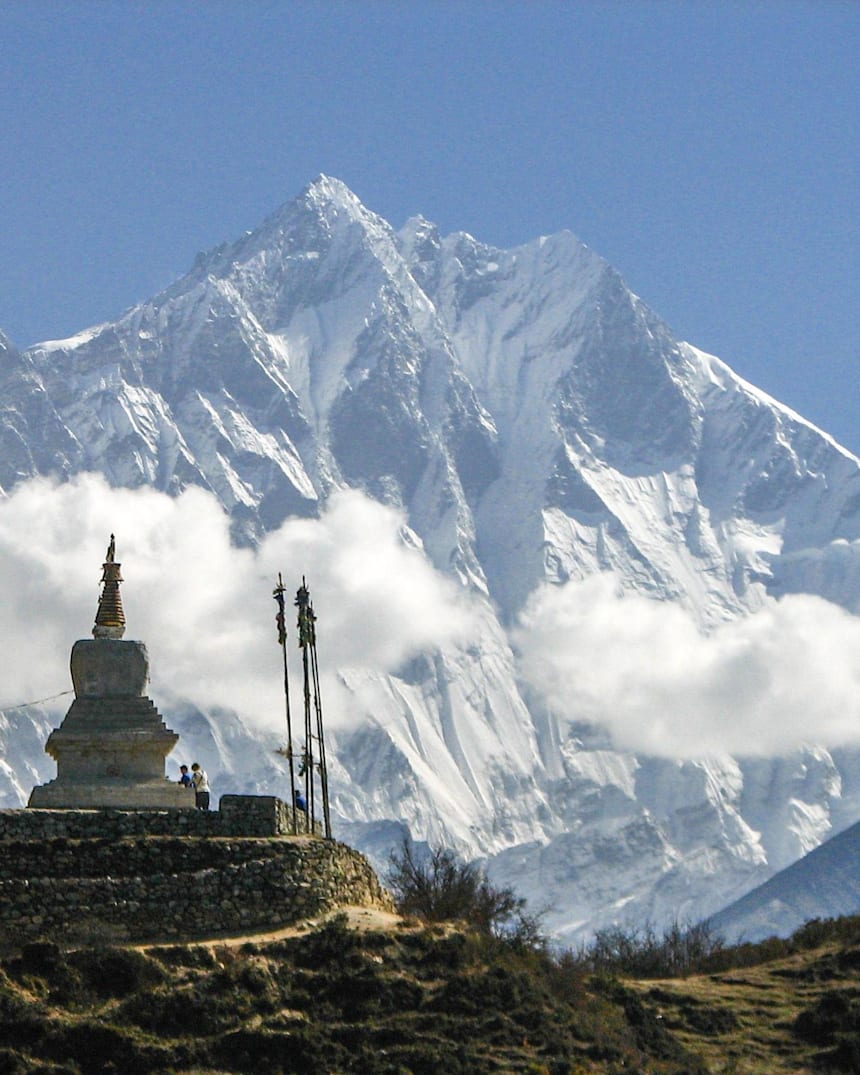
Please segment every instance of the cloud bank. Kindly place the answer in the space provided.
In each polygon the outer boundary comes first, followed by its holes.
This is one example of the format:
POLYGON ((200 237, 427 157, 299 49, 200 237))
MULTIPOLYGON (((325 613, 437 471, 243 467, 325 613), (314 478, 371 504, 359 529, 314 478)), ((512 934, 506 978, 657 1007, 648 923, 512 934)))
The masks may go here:
MULTIPOLYGON (((211 494, 191 487, 176 499, 149 489, 111 489, 101 476, 85 475, 62 485, 40 478, 20 484, 0 505, 0 637, 3 643, 0 709, 71 689, 68 661, 72 642, 90 635, 98 601, 101 564, 111 531, 117 535, 117 557, 123 565, 127 637, 146 641, 151 657, 152 697, 169 718, 165 697, 183 697, 204 708, 227 706, 261 726, 279 730, 283 721, 283 670, 274 619, 273 588, 281 571, 287 588, 288 651, 294 707, 301 681, 292 598, 306 575, 319 623, 318 642, 328 723, 352 722, 361 706, 336 684, 335 670, 349 666, 386 674, 423 649, 467 639, 478 630, 473 606, 461 587, 435 570, 406 530, 404 516, 351 490, 334 494, 319 520, 289 520, 254 550, 231 546, 228 517, 211 494)), ((512 638, 522 681, 562 719, 605 726, 619 749, 677 758, 729 753, 741 756, 785 754, 808 742, 833 747, 860 743, 860 619, 815 596, 788 596, 704 636, 680 606, 620 592, 615 578, 606 574, 560 587, 542 587, 533 595, 512 638)))
MULTIPOLYGON (((68 662, 72 642, 90 636, 98 601, 101 567, 110 534, 115 533, 124 580, 122 594, 127 623, 126 638, 144 640, 151 655, 152 697, 158 705, 160 689, 204 706, 228 706, 262 725, 279 726, 283 719, 283 667, 277 636, 272 592, 281 571, 286 588, 288 649, 293 691, 299 692, 300 654, 296 643, 294 595, 306 575, 318 621, 318 648, 321 668, 331 673, 348 664, 386 673, 433 642, 452 640, 469 631, 472 619, 462 590, 435 570, 415 543, 403 540, 404 517, 352 490, 334 494, 320 520, 289 520, 256 550, 234 548, 229 541, 229 518, 211 494, 192 487, 175 499, 150 489, 112 489, 100 476, 85 475, 62 485, 41 478, 20 484, 0 505, 0 630, 5 652, 0 681, 0 708, 49 696, 71 687, 68 662)), ((327 708, 327 715, 334 720, 350 717, 327 708)))
POLYGON ((860 619, 816 596, 794 595, 771 601, 750 616, 727 623, 706 637, 700 633, 690 616, 679 606, 619 592, 617 581, 608 574, 558 587, 543 587, 532 596, 514 637, 524 681, 562 718, 606 726, 618 748, 655 755, 681 758, 717 754, 777 756, 807 743, 836 747, 860 743, 860 619))

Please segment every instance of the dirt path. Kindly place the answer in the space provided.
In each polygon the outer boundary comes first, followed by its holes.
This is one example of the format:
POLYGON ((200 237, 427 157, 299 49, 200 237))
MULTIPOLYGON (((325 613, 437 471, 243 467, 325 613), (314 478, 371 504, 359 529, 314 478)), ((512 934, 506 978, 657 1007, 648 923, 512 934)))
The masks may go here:
POLYGON ((184 947, 233 948, 249 943, 265 943, 287 938, 299 936, 319 927, 328 920, 346 913, 349 928, 359 931, 372 931, 399 930, 404 928, 405 923, 401 916, 380 909, 354 906, 339 908, 319 917, 305 920, 274 930, 253 932, 234 935, 220 935, 216 937, 183 941, 177 939, 139 943, 129 946, 141 951, 154 948, 173 947, 180 945, 184 947))

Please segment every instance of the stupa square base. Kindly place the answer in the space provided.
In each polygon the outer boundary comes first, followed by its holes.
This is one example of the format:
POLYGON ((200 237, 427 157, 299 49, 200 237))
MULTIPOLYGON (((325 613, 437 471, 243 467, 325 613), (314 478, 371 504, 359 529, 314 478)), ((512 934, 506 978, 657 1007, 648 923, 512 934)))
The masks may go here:
POLYGON ((80 783, 57 780, 33 788, 27 808, 66 809, 86 809, 109 808, 120 809, 195 810, 195 796, 193 790, 165 779, 142 783, 136 783, 101 781, 97 783, 80 783))

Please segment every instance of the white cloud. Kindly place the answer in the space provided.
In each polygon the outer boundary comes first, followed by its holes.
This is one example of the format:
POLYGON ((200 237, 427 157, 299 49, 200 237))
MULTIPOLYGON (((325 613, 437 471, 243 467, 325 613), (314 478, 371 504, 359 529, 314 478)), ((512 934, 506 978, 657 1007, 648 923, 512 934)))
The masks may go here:
POLYGON ((830 747, 860 743, 860 619, 815 596, 795 595, 771 602, 746 618, 726 623, 706 637, 679 606, 619 592, 616 580, 608 574, 559 587, 543 587, 533 595, 514 638, 524 679, 562 717, 606 726, 618 748, 677 758, 727 753, 743 756, 783 754, 809 741, 830 747))
POLYGON ((305 574, 318 618, 319 666, 331 676, 340 665, 357 665, 384 673, 431 643, 453 638, 469 629, 468 605, 458 587, 434 570, 420 549, 402 539, 404 517, 352 490, 335 494, 319 520, 289 520, 255 551, 230 545, 228 517, 209 493, 191 488, 175 499, 149 489, 111 489, 100 476, 85 475, 63 485, 40 479, 20 484, 0 506, 0 636, 5 650, 0 685, 0 706, 37 699, 70 687, 68 660, 72 642, 90 635, 97 606, 101 568, 110 533, 114 532, 125 581, 121 590, 127 621, 126 638, 145 640, 151 656, 152 696, 157 705, 160 688, 205 706, 224 705, 271 727, 283 721, 283 671, 275 624, 276 605, 272 595, 279 570, 284 576, 292 689, 298 693, 299 651, 296 645, 294 595, 305 574))
MULTIPOLYGON (((351 490, 336 493, 319 520, 289 520, 255 551, 230 545, 229 519, 211 495, 195 488, 174 499, 149 489, 111 489, 100 476, 85 475, 63 485, 40 479, 20 484, 0 505, 0 708, 69 690, 68 654, 75 639, 89 637, 97 605, 102 560, 111 531, 117 534, 117 556, 123 565, 127 637, 145 640, 151 654, 153 699, 170 719, 160 694, 184 696, 204 707, 222 705, 275 730, 283 721, 282 668, 272 594, 279 570, 287 585, 289 658, 294 709, 299 696, 300 654, 296 644, 293 597, 305 574, 318 618, 319 657, 329 723, 354 719, 347 696, 332 682, 336 669, 349 666, 388 673, 413 654, 477 631, 468 600, 459 586, 435 571, 416 544, 404 539, 404 516, 351 490)), ((562 717, 605 725, 620 748, 674 757, 726 752, 743 755, 783 753, 807 741, 833 746, 860 742, 860 619, 819 598, 791 595, 704 637, 681 607, 619 592, 613 577, 602 574, 580 583, 541 588, 533 597, 514 636, 523 677, 562 717)))

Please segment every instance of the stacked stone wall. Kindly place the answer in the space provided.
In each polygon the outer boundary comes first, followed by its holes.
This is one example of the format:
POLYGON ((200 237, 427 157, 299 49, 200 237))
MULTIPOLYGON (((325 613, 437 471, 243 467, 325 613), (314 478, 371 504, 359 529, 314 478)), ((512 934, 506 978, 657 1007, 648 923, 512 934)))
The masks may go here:
POLYGON ((86 811, 0 811, 0 937, 11 943, 46 936, 63 943, 170 939, 181 940, 275 929, 351 904, 393 910, 391 898, 364 857, 344 844, 311 836, 222 835, 218 828, 236 826, 236 821, 218 813, 86 811), (199 827, 192 836, 186 825, 199 827))
MULTIPOLYGON (((189 836, 211 837, 220 836, 267 836, 288 835, 292 833, 292 810, 281 800, 272 796, 225 795, 221 798, 218 810, 207 811, 187 810, 55 809, 0 810, 0 841, 13 840, 46 839, 61 837, 80 839, 102 838, 115 839, 136 835, 189 836)), ((307 827, 306 817, 300 810, 296 815, 299 832, 307 827)))
POLYGON ((205 870, 218 870, 247 863, 295 856, 304 843, 320 841, 306 837, 289 838, 289 853, 285 849, 284 838, 125 837, 118 840, 104 839, 80 840, 57 838, 41 841, 10 841, 0 844, 0 881, 34 878, 47 875, 46 865, 50 863, 50 876, 57 878, 118 878, 165 875, 179 877, 205 870))

